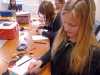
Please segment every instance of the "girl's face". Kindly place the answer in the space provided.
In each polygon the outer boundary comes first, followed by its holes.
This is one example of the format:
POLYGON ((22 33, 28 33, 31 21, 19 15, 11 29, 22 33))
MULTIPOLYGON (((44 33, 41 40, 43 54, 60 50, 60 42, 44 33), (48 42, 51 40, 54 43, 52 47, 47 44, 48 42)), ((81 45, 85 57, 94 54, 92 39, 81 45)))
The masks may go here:
POLYGON ((11 4, 16 4, 16 0, 11 0, 11 4))
POLYGON ((39 13, 38 15, 39 17, 39 21, 44 25, 46 21, 45 16, 43 14, 39 13))
POLYGON ((61 11, 63 7, 64 4, 59 3, 55 3, 56 7, 56 10, 61 11))
POLYGON ((68 36, 70 40, 74 40, 74 42, 77 38, 79 30, 80 25, 80 21, 79 18, 74 16, 73 13, 69 12, 67 12, 65 11, 62 15, 63 25, 65 33, 66 31, 67 38, 68 36))

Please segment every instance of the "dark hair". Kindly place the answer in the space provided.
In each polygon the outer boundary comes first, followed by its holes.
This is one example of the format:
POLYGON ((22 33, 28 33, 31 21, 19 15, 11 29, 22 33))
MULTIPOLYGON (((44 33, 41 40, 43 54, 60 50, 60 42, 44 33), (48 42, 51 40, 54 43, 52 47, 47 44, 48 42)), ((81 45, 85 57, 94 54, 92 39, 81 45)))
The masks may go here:
POLYGON ((55 0, 55 4, 56 3, 64 4, 65 2, 65 0, 55 0))
MULTIPOLYGON (((9 10, 16 10, 16 2, 15 2, 15 4, 12 4, 12 2, 13 0, 10 0, 8 8, 9 10)), ((16 0, 15 0, 16 1, 16 0)))
POLYGON ((44 15, 46 19, 46 22, 50 22, 53 18, 55 14, 55 9, 53 5, 50 1, 42 1, 39 7, 38 13, 40 13, 44 15))

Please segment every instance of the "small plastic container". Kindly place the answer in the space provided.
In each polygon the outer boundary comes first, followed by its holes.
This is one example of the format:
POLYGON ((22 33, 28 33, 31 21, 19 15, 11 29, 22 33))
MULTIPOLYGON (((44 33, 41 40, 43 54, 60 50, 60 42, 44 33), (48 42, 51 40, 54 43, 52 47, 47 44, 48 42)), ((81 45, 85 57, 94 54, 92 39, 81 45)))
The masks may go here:
POLYGON ((19 37, 19 41, 17 49, 19 51, 23 51, 27 49, 28 48, 28 44, 29 36, 28 30, 25 30, 23 27, 21 30, 20 28, 19 37))

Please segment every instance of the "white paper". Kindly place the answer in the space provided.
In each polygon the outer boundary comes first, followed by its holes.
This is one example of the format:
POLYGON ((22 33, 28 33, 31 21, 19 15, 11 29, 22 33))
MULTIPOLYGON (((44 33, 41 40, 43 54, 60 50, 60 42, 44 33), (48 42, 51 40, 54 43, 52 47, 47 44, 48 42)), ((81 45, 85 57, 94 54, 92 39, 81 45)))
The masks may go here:
POLYGON ((49 39, 47 37, 40 35, 33 35, 32 38, 33 42, 35 40, 44 40, 49 39))
POLYGON ((0 48, 3 47, 7 40, 0 40, 0 48))
POLYGON ((100 41, 100 31, 99 31, 96 37, 97 41, 100 41))
POLYGON ((14 72, 15 74, 18 74, 18 75, 24 75, 27 71, 28 70, 28 67, 31 62, 36 62, 36 60, 35 59, 32 59, 29 56, 26 56, 27 55, 23 56, 22 58, 16 62, 16 65, 13 66, 12 68, 8 68, 11 72, 14 72), (23 62, 25 62, 24 64, 22 64, 23 62), (29 60, 28 62, 27 60, 29 60), (26 60, 27 62, 25 62, 26 60), (22 65, 20 65, 21 63, 22 65), (19 64, 20 66, 18 66, 19 64), (31 59, 31 60, 30 59, 31 59))

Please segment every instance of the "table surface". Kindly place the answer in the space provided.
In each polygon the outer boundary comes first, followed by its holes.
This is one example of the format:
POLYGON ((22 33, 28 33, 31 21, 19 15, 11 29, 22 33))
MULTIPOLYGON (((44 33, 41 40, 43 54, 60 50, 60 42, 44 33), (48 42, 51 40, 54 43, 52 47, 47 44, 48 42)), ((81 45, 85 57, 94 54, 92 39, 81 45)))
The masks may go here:
MULTIPOLYGON (((27 25, 23 27, 27 28, 30 34, 29 38, 30 36, 30 40, 27 42, 29 42, 28 45, 29 45, 26 51, 17 51, 16 48, 18 44, 18 37, 17 37, 13 40, 8 40, 5 45, 1 48, 0 49, 0 75, 3 73, 1 72, 4 72, 7 68, 8 64, 12 59, 12 58, 21 53, 24 54, 32 55, 34 57, 39 57, 46 53, 48 51, 49 45, 49 41, 48 40, 38 41, 40 42, 44 42, 42 43, 37 43, 33 41, 32 42, 31 35, 32 35, 36 34, 35 29, 37 28, 33 27, 35 28, 30 27, 32 26, 30 25, 31 26, 27 25)), ((42 70, 40 75, 51 75, 49 74, 50 72, 50 71, 48 67, 50 66, 48 65, 47 64, 47 68, 43 70, 42 70)))

